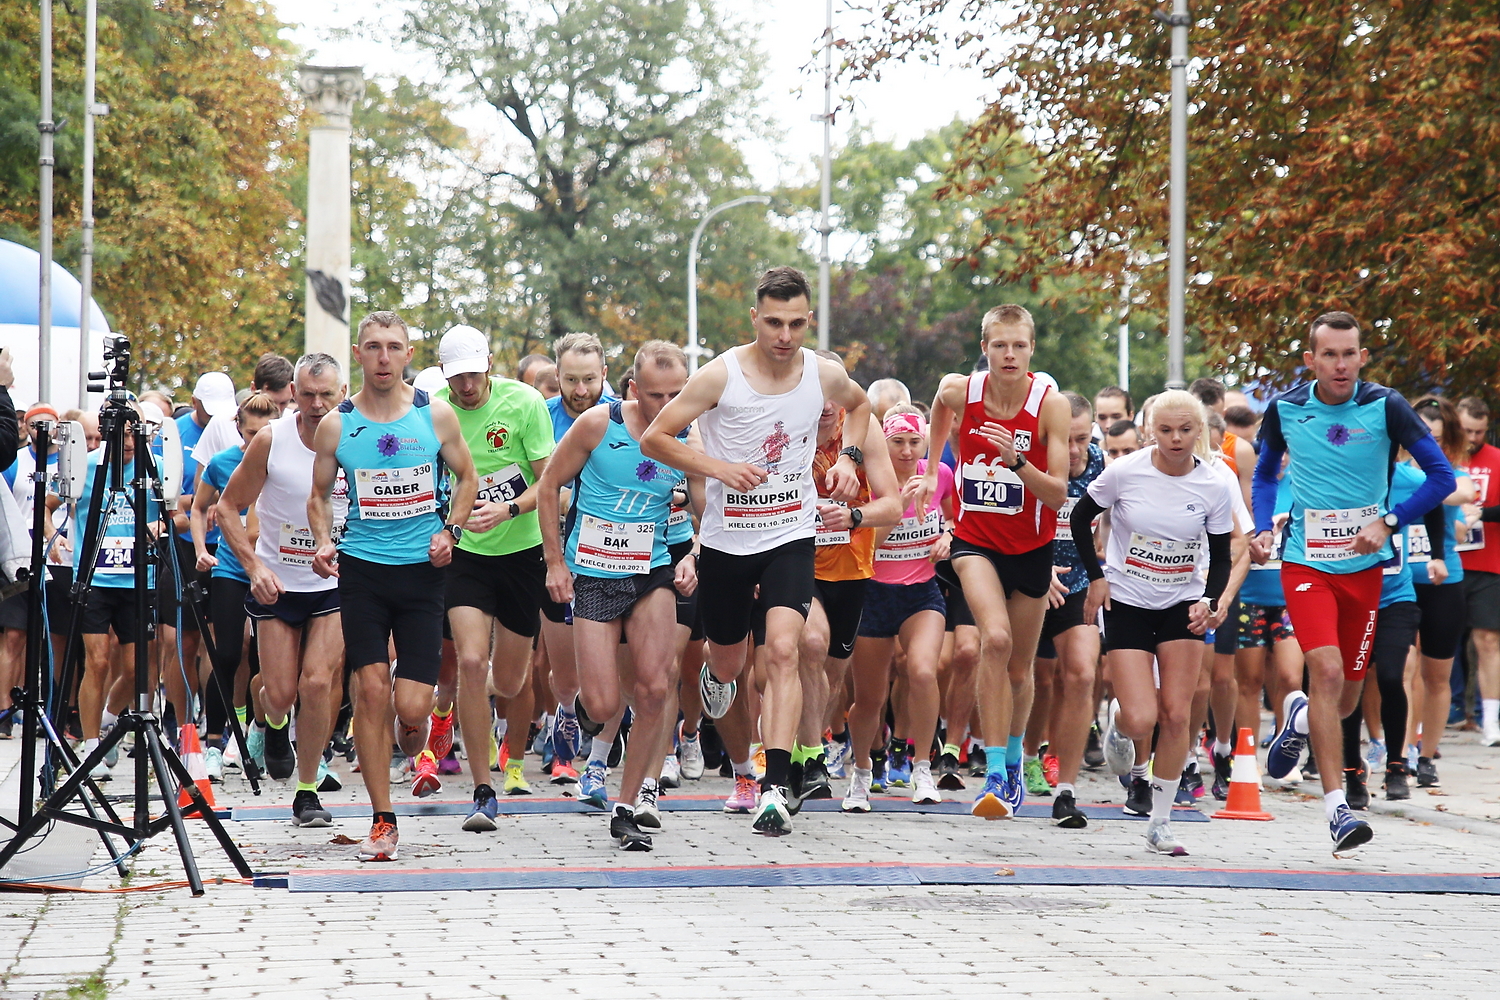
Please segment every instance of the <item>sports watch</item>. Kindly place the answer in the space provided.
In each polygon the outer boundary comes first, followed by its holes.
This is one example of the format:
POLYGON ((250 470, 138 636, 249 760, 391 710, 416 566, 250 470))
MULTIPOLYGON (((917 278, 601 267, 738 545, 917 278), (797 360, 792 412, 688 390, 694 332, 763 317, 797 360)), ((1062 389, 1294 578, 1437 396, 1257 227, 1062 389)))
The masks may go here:
POLYGON ((445 524, 442 529, 450 534, 455 543, 461 541, 463 530, 463 526, 456 524, 445 524))

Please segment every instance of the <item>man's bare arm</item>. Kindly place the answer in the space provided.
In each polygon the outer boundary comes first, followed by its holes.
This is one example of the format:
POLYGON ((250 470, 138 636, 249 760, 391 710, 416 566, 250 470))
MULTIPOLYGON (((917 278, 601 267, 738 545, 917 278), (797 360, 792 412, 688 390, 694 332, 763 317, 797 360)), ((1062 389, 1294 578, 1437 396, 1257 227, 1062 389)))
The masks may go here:
POLYGON ((270 428, 266 427, 256 434, 247 448, 239 466, 232 475, 218 501, 218 520, 223 540, 231 549, 248 575, 253 575, 253 570, 259 562, 245 525, 238 518, 238 511, 250 507, 257 501, 267 479, 271 436, 270 428))

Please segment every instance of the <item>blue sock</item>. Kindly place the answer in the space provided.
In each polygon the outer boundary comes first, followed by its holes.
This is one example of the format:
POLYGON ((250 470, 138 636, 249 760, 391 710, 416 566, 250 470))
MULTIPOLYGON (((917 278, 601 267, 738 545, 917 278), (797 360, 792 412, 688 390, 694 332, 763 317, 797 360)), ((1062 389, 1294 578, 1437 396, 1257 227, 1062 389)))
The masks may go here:
POLYGON ((1001 747, 988 746, 984 748, 985 752, 986 771, 987 775, 1005 775, 1005 759, 1006 753, 1005 748, 1001 747))
POLYGON ((1009 736, 1007 742, 1005 752, 1005 756, 1007 767, 1013 768, 1021 766, 1023 756, 1023 736, 1009 736))

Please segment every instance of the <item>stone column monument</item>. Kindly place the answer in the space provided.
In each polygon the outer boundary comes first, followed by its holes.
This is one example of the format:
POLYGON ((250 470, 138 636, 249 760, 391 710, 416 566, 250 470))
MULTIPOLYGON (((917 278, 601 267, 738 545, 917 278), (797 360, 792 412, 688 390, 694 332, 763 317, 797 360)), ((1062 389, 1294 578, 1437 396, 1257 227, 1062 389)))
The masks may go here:
POLYGON ((308 197, 306 227, 306 352, 324 352, 339 360, 348 376, 352 339, 349 309, 349 276, 351 260, 351 209, 350 140, 353 105, 365 89, 360 67, 328 67, 305 65, 300 68, 299 81, 313 119, 309 142, 308 197))

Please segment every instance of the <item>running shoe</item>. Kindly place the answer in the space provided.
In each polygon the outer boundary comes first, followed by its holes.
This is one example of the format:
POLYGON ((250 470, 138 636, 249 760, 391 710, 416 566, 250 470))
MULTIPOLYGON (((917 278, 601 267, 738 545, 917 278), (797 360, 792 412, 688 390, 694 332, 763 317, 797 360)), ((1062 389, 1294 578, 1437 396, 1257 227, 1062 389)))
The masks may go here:
POLYGON ((225 770, 233 770, 242 771, 243 767, 238 742, 232 735, 226 740, 223 751, 223 766, 225 770))
POLYGON ((1152 805, 1152 793, 1149 781, 1142 777, 1132 777, 1123 810, 1127 815, 1142 816, 1149 816, 1152 805))
POLYGON ((392 862, 398 860, 398 852, 399 834, 396 825, 387 821, 378 819, 373 822, 369 835, 365 841, 360 844, 357 858, 361 861, 387 861, 392 862))
POLYGON ((829 777, 841 779, 847 776, 847 770, 851 755, 849 742, 845 740, 831 739, 824 743, 826 766, 829 777))
POLYGON ((676 789, 681 787, 681 769, 679 759, 676 754, 668 754, 664 759, 659 781, 660 787, 667 789, 676 789))
POLYGON ((765 747, 761 744, 754 744, 752 748, 752 754, 751 758, 757 780, 763 780, 765 776, 767 768, 765 747))
POLYGON ((1021 774, 1021 769, 1019 767, 1012 769, 1008 768, 1004 788, 1004 798, 1012 816, 1016 815, 1020 807, 1024 804, 1026 796, 1025 782, 1021 774))
POLYGON ((590 761, 578 778, 578 793, 579 801, 603 810, 609 808, 609 799, 606 786, 607 768, 603 762, 590 761))
POLYGON ((965 786, 956 755, 946 751, 938 757, 938 775, 937 784, 940 789, 954 791, 963 791, 965 786))
POLYGON ((413 779, 411 791, 414 796, 422 798, 433 794, 441 789, 441 784, 437 770, 437 762, 430 750, 423 749, 415 758, 413 768, 413 779))
MULTIPOLYGON (((119 745, 118 741, 107 750, 104 761, 108 768, 112 768, 117 765, 119 756, 119 745)), ((116 727, 116 722, 101 726, 100 737, 101 741, 105 739, 116 727)))
POLYGON ((458 775, 463 773, 463 765, 458 759, 453 749, 450 747, 449 752, 444 756, 438 758, 438 774, 443 775, 458 775))
POLYGON ((511 759, 507 764, 504 773, 503 790, 506 795, 532 795, 532 790, 523 773, 523 761, 519 759, 511 759))
POLYGON ((723 812, 728 813, 746 814, 756 807, 758 796, 758 785, 752 774, 736 775, 734 790, 723 805, 723 812))
POLYGON ((755 832, 768 836, 781 836, 791 833, 791 818, 787 808, 787 793, 785 787, 773 786, 761 791, 752 825, 755 832))
POLYGON ((633 816, 622 807, 616 809, 611 817, 609 829, 611 837, 622 850, 638 852, 651 851, 653 847, 652 838, 641 830, 633 816))
POLYGON ((316 777, 317 791, 322 792, 333 792, 341 790, 343 786, 341 780, 329 766, 327 760, 320 760, 316 777))
POLYGON ((578 755, 580 739, 580 731, 577 717, 570 713, 565 713, 561 705, 558 705, 553 730, 552 740, 554 759, 570 764, 578 755))
POLYGON ((112 780, 112 774, 106 759, 101 759, 90 772, 90 777, 93 781, 98 782, 108 781, 112 780))
POLYGON ((1060 781, 1060 760, 1055 754, 1045 753, 1041 757, 1043 773, 1049 788, 1055 788, 1060 781))
POLYGON ((894 788, 907 788, 911 786, 912 764, 907 754, 903 753, 893 754, 888 758, 887 769, 887 775, 885 784, 888 791, 894 788))
POLYGON ((1391 801, 1408 800, 1410 796, 1410 773, 1403 761, 1394 761, 1387 767, 1385 779, 1385 786, 1386 800, 1391 801))
POLYGON ((886 763, 884 758, 872 758, 872 779, 870 791, 878 793, 884 792, 886 788, 886 763))
POLYGON ((1233 766, 1233 755, 1220 755, 1216 752, 1210 751, 1214 769, 1214 777, 1211 790, 1215 799, 1219 801, 1226 801, 1227 799, 1233 766))
POLYGON ((1368 743, 1365 756, 1367 772, 1371 774, 1378 773, 1386 767, 1387 747, 1384 739, 1370 739, 1368 743))
MULTIPOLYGON (((1296 715, 1306 710, 1308 701, 1302 691, 1292 691, 1287 694, 1284 703, 1284 724, 1273 738, 1267 757, 1267 775, 1277 779, 1283 779, 1298 767, 1307 744, 1307 735, 1294 731, 1292 723, 1296 715)), ((1310 777, 1313 773, 1307 768, 1303 768, 1303 777, 1310 777)), ((1309 766, 1314 763, 1309 758, 1309 766)))
POLYGON ((997 820, 1010 818, 1012 814, 1008 801, 1006 776, 1002 773, 991 773, 986 775, 985 785, 975 800, 971 808, 971 814, 988 820, 997 820))
POLYGON ((798 798, 803 800, 824 799, 831 799, 833 795, 829 771, 822 760, 816 759, 805 762, 798 798))
POLYGON ((852 770, 849 780, 849 789, 841 804, 841 811, 848 813, 867 813, 871 811, 870 785, 872 776, 872 771, 865 769, 861 769, 856 766, 852 770))
POLYGON ((603 730, 605 723, 593 720, 587 713, 581 700, 581 694, 574 698, 573 709, 573 715, 581 732, 591 737, 598 735, 603 730))
MULTIPOLYGON (((1300 772, 1304 778, 1315 778, 1319 777, 1319 770, 1317 765, 1316 756, 1309 751, 1306 762, 1301 765, 1300 772)), ((1411 762, 1411 769, 1415 772, 1415 758, 1411 762)))
POLYGON ((976 746, 970 749, 968 756, 969 776, 974 777, 984 777, 988 774, 984 747, 976 746))
POLYGON ((691 738, 682 738, 679 743, 677 754, 681 777, 688 780, 700 780, 704 774, 705 764, 700 738, 696 735, 691 738))
POLYGON ((1023 766, 1025 790, 1029 794, 1039 796, 1051 796, 1051 788, 1046 779, 1041 758, 1031 758, 1024 762, 1023 766))
POLYGON ((736 681, 722 682, 713 676, 706 662, 700 670, 699 686, 704 715, 715 720, 722 718, 732 706, 737 690, 736 681))
POLYGON ((489 758, 488 763, 490 771, 503 771, 509 762, 509 747, 507 742, 499 739, 493 729, 489 735, 489 758))
POLYGON ((285 780, 291 777, 296 769, 296 758, 290 739, 290 718, 281 728, 267 727, 264 750, 267 775, 274 780, 285 780))
POLYGON ((431 714, 427 747, 438 761, 447 757, 453 746, 453 736, 456 711, 451 708, 446 716, 441 716, 435 711, 431 714))
POLYGON ((916 804, 937 804, 943 801, 931 771, 930 761, 922 760, 917 762, 913 768, 912 777, 912 802, 916 804))
POLYGON ((206 771, 210 781, 216 783, 223 783, 224 759, 223 749, 215 746, 209 746, 204 751, 204 759, 206 771))
POLYGON ((291 809, 293 825, 299 827, 326 827, 331 825, 333 817, 321 804, 316 792, 309 790, 301 790, 295 794, 291 809))
POLYGON ((266 774, 265 757, 266 727, 258 723, 251 723, 246 734, 246 750, 261 774, 266 774))
POLYGON ((1116 728, 1115 721, 1120 708, 1118 700, 1114 699, 1110 703, 1107 716, 1107 724, 1103 739, 1103 747, 1106 763, 1111 773, 1122 776, 1129 774, 1135 762, 1135 743, 1116 728))
POLYGON ((497 828, 498 802, 492 786, 482 784, 475 788, 473 808, 462 824, 462 829, 467 832, 494 832, 497 828))
POLYGON ((1170 821, 1163 821, 1152 820, 1148 824, 1145 838, 1148 850, 1161 854, 1173 857, 1180 857, 1187 856, 1189 852, 1175 836, 1171 828, 1170 821))
POLYGON ((557 785, 573 784, 579 782, 579 772, 569 763, 558 760, 553 760, 550 772, 550 784, 557 785))
POLYGON ((1091 770, 1097 769, 1105 763, 1105 757, 1101 742, 1099 728, 1097 722, 1092 723, 1088 732, 1087 741, 1083 759, 1084 766, 1091 770))
POLYGON ((1481 745, 1485 747, 1495 747, 1500 746, 1500 724, 1486 723, 1482 727, 1481 745))
POLYGON ((1085 815, 1076 804, 1075 795, 1071 792, 1065 791, 1058 794, 1053 804, 1052 811, 1052 818, 1056 826, 1066 829, 1081 829, 1087 827, 1087 819, 1085 815))
POLYGON ((536 756, 543 757, 550 747, 552 722, 552 717, 550 713, 544 713, 541 718, 541 725, 535 726, 530 741, 531 752, 536 756))
POLYGON ((1181 772, 1178 790, 1174 801, 1178 804, 1192 806, 1196 805, 1196 799, 1202 796, 1204 792, 1204 788, 1201 775, 1196 763, 1181 772))
POLYGON ((1362 766, 1357 768, 1345 768, 1343 774, 1346 800, 1351 810, 1362 811, 1368 808, 1370 797, 1366 782, 1366 772, 1362 766))
POLYGON ((661 830, 661 816, 658 806, 658 791, 656 786, 643 784, 638 792, 637 801, 633 810, 633 817, 637 826, 642 829, 661 830))
POLYGON ((1333 851, 1334 857, 1340 857, 1351 853, 1370 841, 1373 836, 1373 830, 1367 822, 1356 818, 1346 805, 1342 805, 1337 808, 1334 819, 1329 824, 1331 837, 1334 843, 1333 851))
POLYGON ((1416 770, 1417 784, 1418 788, 1428 788, 1440 786, 1440 782, 1434 761, 1429 757, 1419 757, 1416 770))

